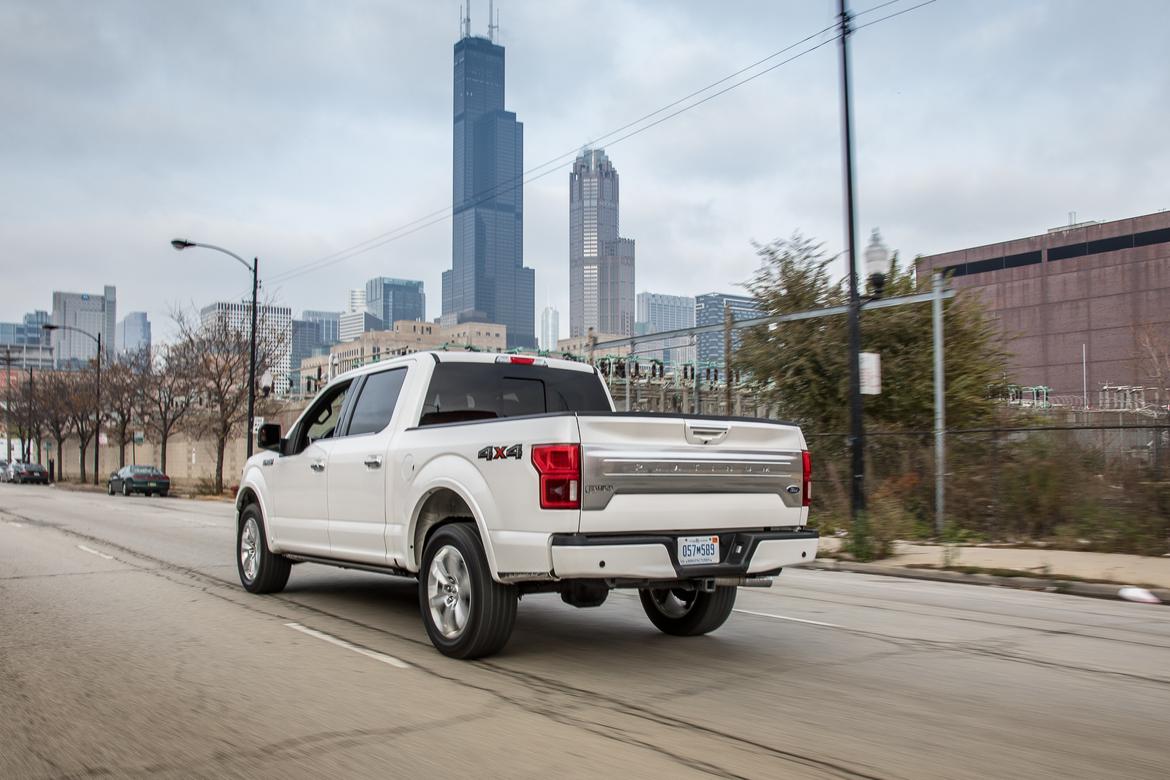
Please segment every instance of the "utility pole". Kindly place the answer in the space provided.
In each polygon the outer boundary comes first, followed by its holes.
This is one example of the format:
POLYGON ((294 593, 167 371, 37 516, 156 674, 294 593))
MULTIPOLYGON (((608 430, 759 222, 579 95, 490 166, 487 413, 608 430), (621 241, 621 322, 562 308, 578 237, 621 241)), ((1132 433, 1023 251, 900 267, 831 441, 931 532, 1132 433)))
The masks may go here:
POLYGON ((256 381, 255 377, 257 352, 258 258, 254 257, 252 267, 252 288, 251 329, 249 371, 248 403, 246 443, 246 457, 250 458, 253 454, 255 433, 254 429, 254 421, 256 381))
POLYGON ((850 17, 845 0, 839 0, 839 38, 842 120, 842 143, 845 205, 846 209, 846 247, 849 269, 848 341, 850 368, 849 386, 850 400, 851 500, 851 520, 853 537, 860 546, 868 547, 868 534, 864 515, 866 507, 864 488, 864 442, 863 411, 860 387, 860 312, 861 304, 856 256, 851 119, 851 96, 849 78, 848 39, 851 33, 850 17))
POLYGON ((724 312, 724 362, 725 384, 725 414, 729 416, 732 414, 732 375, 731 371, 732 359, 732 330, 733 318, 730 304, 725 301, 724 312))

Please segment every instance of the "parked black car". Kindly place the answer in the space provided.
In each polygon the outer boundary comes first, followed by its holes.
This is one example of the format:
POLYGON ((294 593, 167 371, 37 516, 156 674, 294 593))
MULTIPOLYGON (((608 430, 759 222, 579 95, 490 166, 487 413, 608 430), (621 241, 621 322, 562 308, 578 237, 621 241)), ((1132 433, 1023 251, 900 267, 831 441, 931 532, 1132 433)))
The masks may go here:
POLYGON ((8 481, 21 484, 31 483, 38 484, 49 484, 49 473, 42 465, 35 463, 12 462, 8 470, 8 481))
POLYGON ((114 495, 117 491, 128 497, 132 493, 143 493, 148 496, 155 494, 165 497, 169 491, 170 484, 168 476, 155 467, 146 465, 129 465, 110 475, 108 486, 108 495, 114 495))

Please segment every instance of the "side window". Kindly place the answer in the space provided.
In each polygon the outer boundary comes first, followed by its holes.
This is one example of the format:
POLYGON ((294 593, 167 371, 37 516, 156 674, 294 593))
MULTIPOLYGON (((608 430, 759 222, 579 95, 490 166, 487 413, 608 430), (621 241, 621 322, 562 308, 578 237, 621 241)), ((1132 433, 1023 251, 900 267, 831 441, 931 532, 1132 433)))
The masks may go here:
POLYGON ((347 435, 357 435, 382 431, 390 423, 406 374, 406 367, 369 374, 356 401, 348 430, 347 435))
POLYGON ((333 437, 339 434, 335 429, 340 422, 341 411, 350 387, 348 383, 330 390, 316 401, 299 426, 294 453, 299 453, 314 441, 333 437))

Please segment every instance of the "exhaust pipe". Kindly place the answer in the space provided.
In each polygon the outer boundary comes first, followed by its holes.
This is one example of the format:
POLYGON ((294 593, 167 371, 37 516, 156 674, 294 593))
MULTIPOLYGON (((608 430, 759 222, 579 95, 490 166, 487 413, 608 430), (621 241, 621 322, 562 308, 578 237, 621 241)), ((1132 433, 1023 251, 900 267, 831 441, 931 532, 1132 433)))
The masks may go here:
POLYGON ((715 587, 756 587, 767 588, 772 586, 774 577, 750 577, 718 577, 701 580, 699 584, 699 589, 708 592, 714 590, 715 587))

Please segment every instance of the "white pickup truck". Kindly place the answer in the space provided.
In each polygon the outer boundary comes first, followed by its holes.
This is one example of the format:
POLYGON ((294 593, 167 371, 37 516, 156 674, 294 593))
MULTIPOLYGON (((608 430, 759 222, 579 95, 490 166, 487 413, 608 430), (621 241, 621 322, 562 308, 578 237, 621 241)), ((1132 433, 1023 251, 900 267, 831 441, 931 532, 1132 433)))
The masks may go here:
POLYGON ((254 593, 278 592, 286 585, 293 562, 310 562, 418 578, 420 611, 432 643, 447 656, 472 659, 499 651, 510 637, 520 595, 557 591, 565 602, 578 607, 599 606, 612 588, 637 588, 649 619, 663 632, 682 636, 708 633, 728 619, 739 585, 766 585, 785 566, 813 560, 819 534, 806 528, 810 491, 810 460, 801 431, 795 426, 757 419, 615 412, 604 382, 590 365, 563 360, 477 353, 422 352, 346 372, 329 382, 285 435, 272 423, 257 432, 261 451, 246 462, 238 495, 237 564, 243 587, 254 593))

